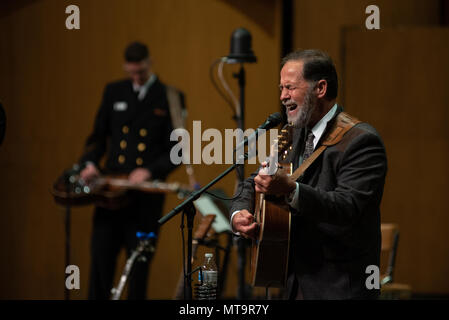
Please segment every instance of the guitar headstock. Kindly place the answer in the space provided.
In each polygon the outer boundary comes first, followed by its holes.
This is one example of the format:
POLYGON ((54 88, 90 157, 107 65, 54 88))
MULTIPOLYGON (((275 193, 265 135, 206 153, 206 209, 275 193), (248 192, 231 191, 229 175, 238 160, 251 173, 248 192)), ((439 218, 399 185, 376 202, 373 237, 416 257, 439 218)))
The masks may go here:
POLYGON ((281 160, 285 160, 286 156, 287 158, 288 153, 292 148, 292 129, 291 125, 287 124, 281 129, 281 133, 278 136, 278 143, 277 141, 278 147, 278 151, 279 159, 281 160))
POLYGON ((269 175, 275 174, 278 169, 282 167, 280 164, 287 156, 289 151, 293 148, 291 147, 292 141, 292 127, 289 125, 285 125, 281 130, 281 131, 277 138, 271 146, 270 151, 270 155, 266 162, 267 162, 267 166, 265 168, 265 174, 271 174, 269 175))

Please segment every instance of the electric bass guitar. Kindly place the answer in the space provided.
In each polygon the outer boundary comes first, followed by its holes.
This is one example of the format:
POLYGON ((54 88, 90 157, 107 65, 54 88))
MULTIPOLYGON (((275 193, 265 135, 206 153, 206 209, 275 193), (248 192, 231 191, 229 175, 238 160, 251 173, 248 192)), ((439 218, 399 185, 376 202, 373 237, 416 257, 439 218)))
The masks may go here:
POLYGON ((128 204, 130 200, 131 192, 152 193, 177 193, 181 196, 191 193, 191 188, 175 182, 170 183, 158 181, 146 181, 136 184, 129 181, 126 175, 105 176, 101 176, 89 183, 85 183, 79 176, 79 174, 72 174, 72 175, 60 177, 54 184, 51 192, 56 203, 63 205, 67 205, 76 206, 93 204, 94 203, 99 206, 111 209, 118 209, 128 204))

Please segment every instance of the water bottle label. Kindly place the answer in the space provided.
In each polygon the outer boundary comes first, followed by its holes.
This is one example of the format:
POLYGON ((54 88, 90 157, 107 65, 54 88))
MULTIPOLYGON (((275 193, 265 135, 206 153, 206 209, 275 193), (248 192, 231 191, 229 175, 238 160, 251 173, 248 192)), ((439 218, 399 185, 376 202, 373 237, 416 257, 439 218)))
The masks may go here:
POLYGON ((196 286, 195 290, 196 298, 199 300, 215 300, 217 297, 217 271, 206 270, 201 272, 199 276, 200 283, 196 286), (203 281, 200 281, 202 277, 203 281))
POLYGON ((217 282, 217 271, 203 271, 204 282, 216 284, 217 282))

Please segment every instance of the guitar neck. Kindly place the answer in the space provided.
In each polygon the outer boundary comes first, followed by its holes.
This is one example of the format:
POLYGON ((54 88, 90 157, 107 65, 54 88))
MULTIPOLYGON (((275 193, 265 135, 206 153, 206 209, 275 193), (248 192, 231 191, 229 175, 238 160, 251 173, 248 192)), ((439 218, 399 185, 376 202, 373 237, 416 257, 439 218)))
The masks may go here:
POLYGON ((133 190, 150 193, 165 193, 176 192, 181 189, 181 184, 174 182, 172 183, 168 183, 156 181, 146 181, 136 184, 131 182, 127 179, 123 178, 104 177, 99 179, 99 183, 107 184, 113 187, 126 189, 133 190))

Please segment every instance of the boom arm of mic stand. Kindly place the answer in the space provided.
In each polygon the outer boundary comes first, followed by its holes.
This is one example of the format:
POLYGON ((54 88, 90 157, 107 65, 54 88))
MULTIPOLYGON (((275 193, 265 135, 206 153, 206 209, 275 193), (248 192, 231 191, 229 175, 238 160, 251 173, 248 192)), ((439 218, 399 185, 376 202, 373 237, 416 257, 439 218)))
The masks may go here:
MULTIPOLYGON (((241 164, 235 163, 214 179, 205 186, 200 189, 196 191, 180 204, 167 214, 158 220, 158 224, 162 225, 164 224, 173 217, 181 212, 187 205, 192 203, 199 198, 202 194, 219 181, 236 168, 241 164)), ((244 160, 247 159, 247 154, 244 154, 244 160)))

